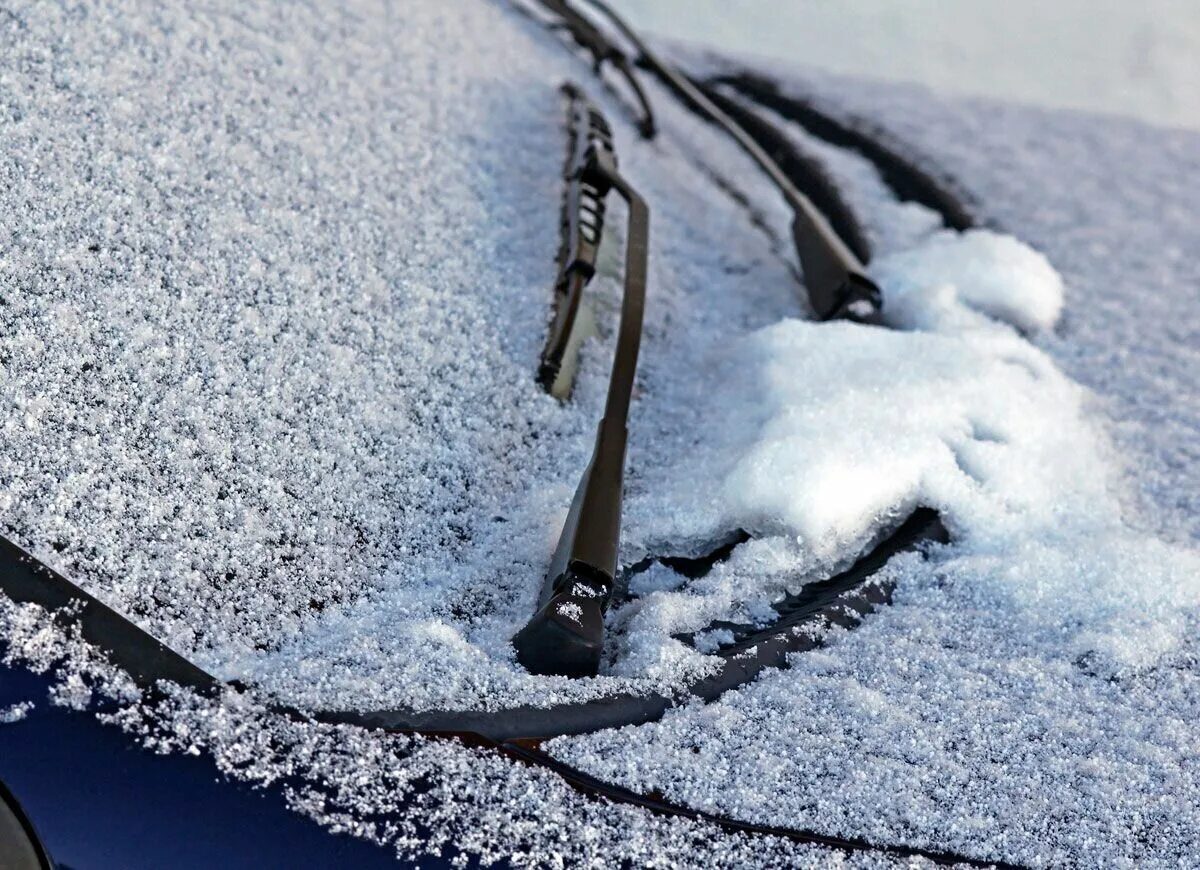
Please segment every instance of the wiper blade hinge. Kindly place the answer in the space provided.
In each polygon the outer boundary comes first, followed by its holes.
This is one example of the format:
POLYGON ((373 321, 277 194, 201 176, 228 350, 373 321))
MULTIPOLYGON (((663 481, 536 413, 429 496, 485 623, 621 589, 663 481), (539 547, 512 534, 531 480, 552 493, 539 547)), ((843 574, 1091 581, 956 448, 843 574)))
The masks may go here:
MULTIPOLYGON (((583 0, 607 19, 638 54, 638 64, 648 67, 689 107, 722 128, 758 165, 780 191, 794 214, 792 229, 811 307, 819 320, 844 319, 868 323, 879 322, 883 298, 859 257, 850 249, 818 208, 787 176, 773 158, 741 124, 683 74, 657 56, 632 28, 603 0, 583 0)), ((543 4, 567 20, 583 22, 571 25, 572 32, 578 34, 585 28, 606 44, 611 41, 566 0, 542 0, 543 4)))

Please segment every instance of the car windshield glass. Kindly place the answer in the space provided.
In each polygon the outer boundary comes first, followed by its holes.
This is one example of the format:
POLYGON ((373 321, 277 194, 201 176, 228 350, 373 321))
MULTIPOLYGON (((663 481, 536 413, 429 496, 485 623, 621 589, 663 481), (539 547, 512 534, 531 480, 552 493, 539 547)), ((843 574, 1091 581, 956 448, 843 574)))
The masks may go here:
MULTIPOLYGON (((1154 764, 1186 758, 1197 592, 1190 406, 1193 366, 1195 135, 1130 121, 968 99, 812 67, 804 50, 776 60, 729 54, 724 30, 706 47, 673 41, 717 4, 684 3, 679 27, 634 1, 557 0, 155 4, 94 0, 86 4, 15 2, 0 12, 0 652, 7 691, 0 704, 0 773, 54 855, 44 807, 24 786, 55 762, 69 793, 78 754, 31 756, 45 719, 248 791, 261 784, 328 831, 380 842, 420 864, 455 847, 470 862, 624 866, 661 862, 777 866, 838 859, 825 850, 882 850, 893 856, 1112 866, 1188 863, 1198 814, 1154 764), (1078 788, 1095 746, 1130 787, 1078 788), (1152 843, 1129 826, 1142 804, 1175 813, 1152 843)), ((776 44, 812 42, 814 22, 787 4, 759 4, 776 44)), ((894 35, 877 16, 860 35, 894 35)))

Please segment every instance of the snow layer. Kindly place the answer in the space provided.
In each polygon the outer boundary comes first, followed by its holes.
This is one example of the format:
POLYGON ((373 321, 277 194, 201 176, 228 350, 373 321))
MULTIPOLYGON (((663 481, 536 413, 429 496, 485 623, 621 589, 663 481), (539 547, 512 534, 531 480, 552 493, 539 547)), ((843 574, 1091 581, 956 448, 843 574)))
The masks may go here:
POLYGON ((791 667, 707 706, 681 712, 658 724, 553 742, 553 754, 600 777, 643 791, 660 790, 672 801, 741 818, 869 838, 873 842, 903 842, 1033 866, 1193 866, 1200 845, 1196 740, 1196 621, 1191 622, 1187 643, 1162 667, 1115 680, 1098 674, 1081 661, 1049 652, 1053 632, 1030 633, 1028 619, 1010 614, 994 597, 973 593, 967 573, 915 565, 896 572, 904 591, 897 603, 845 637, 832 638, 827 651, 796 656, 791 667))
MULTIPOLYGON (((1059 157, 1080 139, 1106 199, 1037 162, 1048 119, 1006 108, 1004 135, 965 137, 962 124, 986 127, 996 109, 840 85, 837 93, 943 156, 1011 228, 1067 266, 1065 335, 1049 335, 1064 287, 1041 254, 1001 234, 936 235, 929 214, 895 203, 852 154, 830 162, 870 216, 896 331, 802 321, 779 199, 729 144, 650 85, 665 131, 655 144, 636 140, 623 102, 594 84, 556 38, 501 5, 157 9, 118 1, 94 6, 15 5, 3 20, 0 293, 10 328, 0 335, 4 417, 0 504, 5 532, 217 673, 313 706, 498 706, 592 696, 615 688, 671 686, 710 664, 669 636, 723 617, 761 616, 780 591, 841 564, 918 501, 942 508, 958 542, 931 562, 896 565, 901 603, 802 668, 777 674, 706 709, 680 711, 659 725, 557 743, 554 750, 598 773, 704 804, 717 781, 728 812, 1029 860, 1108 863, 1194 854, 1188 823, 1148 841, 1127 821, 1134 791, 1116 789, 1123 776, 1168 809, 1195 796, 1182 723, 1193 716, 1197 556, 1180 545, 1197 520, 1185 462, 1194 434, 1194 266, 1184 255, 1195 235, 1172 179, 1196 179, 1195 140, 1172 134, 1152 149, 1142 128, 1057 119, 1059 157), (615 661, 599 680, 533 679, 514 665, 508 639, 528 615, 590 442, 605 383, 620 280, 607 270, 593 284, 602 338, 587 345, 573 401, 554 403, 532 381, 553 274, 563 140, 559 82, 583 77, 613 122, 623 166, 653 205, 652 293, 633 423, 623 559, 699 551, 742 527, 756 534, 726 565, 690 585, 659 566, 612 616, 615 661), (1051 359, 1117 397, 1118 417, 1146 436, 1143 452, 1117 458, 1089 398, 1051 359), (1116 367, 1104 348, 1146 347, 1119 323, 1166 309, 1164 347, 1116 367), (1100 784, 1080 757, 1098 743, 1026 739, 1068 731, 1095 709, 1107 753, 1100 784), (919 763, 896 772, 886 762, 913 720, 940 723, 919 763), (689 758, 706 716, 738 723, 745 733, 709 745, 707 768, 689 758), (1080 832, 1040 827, 1029 775, 1048 806, 1069 807, 1080 832), (798 759, 774 790, 760 757, 798 759), (977 789, 910 798, 959 774, 977 789), (817 749, 847 780, 810 776, 817 749), (1017 186, 995 172, 1018 161, 1031 173, 1017 186), (1148 489, 1130 499, 1125 475, 1150 472, 1148 489), (1081 231, 1084 201, 1108 210, 1081 231), (1146 300, 1148 279, 1175 294, 1146 300), (1151 505, 1130 529, 1127 505, 1151 505), (1123 172, 1137 181, 1106 197, 1123 172), (879 727, 856 730, 867 708, 879 727), (1157 404, 1136 400, 1148 381, 1157 404)), ((421 851, 457 838, 468 852, 535 863, 692 862, 713 831, 583 800, 547 775, 460 747, 275 720, 245 697, 117 714, 153 745, 212 753, 227 773, 257 782, 298 775, 296 806, 329 824, 421 851)), ((2 635, 35 663, 77 649, 27 608, 5 608, 2 635)), ((815 854, 772 842, 722 838, 713 865, 804 861, 815 854)), ((86 707, 94 687, 117 678, 88 665, 66 678, 54 701, 86 707)))
POLYGON ((0 709, 0 724, 12 724, 23 720, 34 707, 33 702, 19 702, 6 708, 0 709))
POLYGON ((719 839, 720 848, 706 863, 717 868, 771 865, 881 867, 889 863, 869 854, 851 862, 823 850, 766 837, 722 836, 710 826, 587 799, 550 772, 509 761, 493 751, 466 748, 456 741, 428 739, 297 721, 265 710, 250 697, 230 693, 214 701, 183 692, 140 704, 136 690, 84 643, 65 633, 36 606, 18 607, 0 599, 0 631, 5 639, 4 662, 43 672, 53 667, 58 681, 52 703, 87 707, 83 694, 104 694, 109 700, 92 706, 101 720, 134 735, 148 751, 209 755, 224 775, 257 785, 281 784, 290 806, 331 829, 392 847, 406 866, 474 866, 473 862, 521 867, 570 866, 601 868, 623 863, 648 867, 685 866, 719 839))
MULTIPOLYGON (((602 687, 531 679, 513 663, 510 636, 528 616, 567 505, 589 451, 607 374, 608 340, 586 353, 576 397, 563 406, 537 390, 532 377, 550 306, 565 142, 559 83, 587 75, 553 35, 503 9, 417 4, 402 11, 366 3, 344 9, 147 8, 119 2, 91 7, 17 3, 2 23, 5 59, 1 295, 11 328, 0 335, 4 451, 0 459, 0 510, 6 534, 215 673, 258 683, 299 701, 331 705, 480 706, 600 692, 602 687)), ((700 349, 800 309, 787 263, 688 159, 703 152, 711 170, 730 178, 746 164, 715 132, 687 119, 694 154, 636 141, 619 101, 608 100, 623 160, 655 207, 655 300, 648 317, 643 390, 685 379, 700 349), (680 216, 710 214, 702 228, 680 216)), ((607 272, 594 283, 602 330, 611 338, 620 276, 607 272)), ((655 433, 653 418, 639 409, 634 451, 655 433)))
MULTIPOLYGON (((1035 335, 1056 363, 1101 392, 1098 402, 1070 384, 1043 353, 1027 350, 1043 363, 1028 372, 1056 402, 1011 410, 1005 426, 1047 425, 1037 447, 979 487, 1042 489, 1040 510, 1004 499, 956 526, 959 541, 927 562, 911 560, 891 567, 899 588, 897 603, 848 635, 831 637, 823 653, 795 657, 791 667, 708 706, 677 711, 658 724, 554 742, 555 754, 600 776, 635 788, 660 790, 674 800, 764 822, 823 825, 844 834, 938 845, 1032 865, 1190 866, 1200 852, 1195 750, 1198 584, 1195 437, 1197 429, 1197 263, 1182 253, 1200 244, 1184 192, 1200 188, 1200 145, 1195 136, 982 103, 944 106, 924 91, 876 88, 808 76, 795 87, 822 92, 837 109, 884 120, 969 184, 988 210, 1066 265, 1066 321, 1058 335, 1035 335), (1117 419, 1096 432, 1100 408, 1117 419)), ((899 319, 910 327, 955 331, 971 316, 963 298, 923 282, 899 319)), ((961 470, 970 477, 1008 443, 989 441, 987 429, 961 470)), ((921 258, 915 249, 889 256, 880 271, 921 258)))

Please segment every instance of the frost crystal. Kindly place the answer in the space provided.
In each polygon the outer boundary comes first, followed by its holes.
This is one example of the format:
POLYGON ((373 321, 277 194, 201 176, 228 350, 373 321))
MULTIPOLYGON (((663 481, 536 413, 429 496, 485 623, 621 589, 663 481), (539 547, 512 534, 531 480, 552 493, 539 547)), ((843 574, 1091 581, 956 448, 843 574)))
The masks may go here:
POLYGON ((15 704, 0 710, 0 724, 12 724, 23 720, 34 707, 35 705, 31 702, 26 701, 15 704))
POLYGON ((581 606, 573 602, 568 602, 559 603, 556 608, 557 613, 574 622, 579 623, 582 617, 582 610, 581 606))

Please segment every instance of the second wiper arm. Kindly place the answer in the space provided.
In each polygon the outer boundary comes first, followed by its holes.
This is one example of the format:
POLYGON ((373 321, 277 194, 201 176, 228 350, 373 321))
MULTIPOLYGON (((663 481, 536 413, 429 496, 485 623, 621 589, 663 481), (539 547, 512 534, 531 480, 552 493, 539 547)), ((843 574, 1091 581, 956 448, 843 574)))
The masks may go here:
POLYGON ((656 124, 652 108, 627 55, 587 18, 575 9, 565 0, 541 0, 543 6, 559 18, 559 26, 569 32, 576 43, 591 54, 595 73, 599 75, 604 62, 609 62, 620 73, 632 91, 640 107, 641 115, 637 122, 639 131, 644 138, 651 139, 656 135, 656 124))
MULTIPOLYGON (((725 130, 771 179, 781 192, 793 212, 792 230, 811 305, 818 318, 823 320, 843 318, 859 322, 877 322, 882 305, 882 297, 877 285, 868 277, 865 266, 832 227, 827 219, 808 197, 795 186, 774 160, 745 129, 710 99, 685 76, 657 56, 629 25, 603 0, 583 0, 609 20, 640 54, 640 61, 648 66, 683 100, 725 130)), ((567 0, 556 0, 561 5, 566 5, 567 0)))
POLYGON ((519 660, 531 673, 585 676, 597 674, 603 645, 603 619, 613 592, 619 547, 628 416, 640 346, 647 279, 649 212, 645 202, 620 173, 607 121, 577 88, 568 85, 572 147, 568 162, 567 230, 558 286, 558 309, 543 363, 543 382, 555 349, 568 347, 584 286, 592 273, 603 227, 604 199, 614 190, 626 201, 628 210, 624 286, 619 332, 603 417, 599 423, 592 457, 580 480, 545 581, 534 617, 513 639, 519 660))

